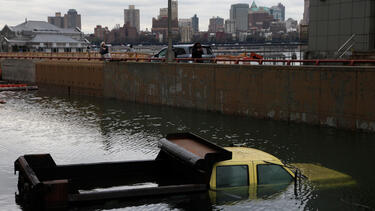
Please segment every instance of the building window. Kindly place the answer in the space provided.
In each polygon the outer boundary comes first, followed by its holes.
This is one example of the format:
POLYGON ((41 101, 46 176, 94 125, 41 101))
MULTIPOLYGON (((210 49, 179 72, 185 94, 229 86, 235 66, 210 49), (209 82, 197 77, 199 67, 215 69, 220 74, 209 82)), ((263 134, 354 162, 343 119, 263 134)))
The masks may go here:
POLYGON ((72 51, 71 48, 66 48, 65 47, 64 52, 71 52, 72 51))

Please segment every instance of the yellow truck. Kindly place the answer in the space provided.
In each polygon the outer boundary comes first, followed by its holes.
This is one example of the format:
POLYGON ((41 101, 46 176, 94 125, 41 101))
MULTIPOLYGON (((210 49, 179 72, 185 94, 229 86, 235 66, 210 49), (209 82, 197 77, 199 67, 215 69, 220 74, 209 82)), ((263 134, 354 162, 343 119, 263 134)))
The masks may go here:
POLYGON ((344 184, 352 184, 353 180, 347 175, 317 165, 307 164, 297 164, 293 167, 287 167, 277 158, 263 151, 244 147, 234 147, 222 148, 200 137, 190 133, 177 133, 168 135, 159 141, 160 151, 156 158, 151 160, 64 165, 57 165, 49 154, 31 155, 25 155, 18 158, 15 162, 15 172, 18 172, 18 192, 15 200, 25 208, 40 210, 65 209, 76 204, 95 203, 116 199, 142 199, 146 197, 151 197, 208 191, 214 202, 223 190, 229 190, 238 189, 245 190, 247 197, 256 198, 256 189, 262 186, 281 187, 292 184, 304 174, 312 181, 316 180, 327 185, 333 181, 339 180, 344 184))

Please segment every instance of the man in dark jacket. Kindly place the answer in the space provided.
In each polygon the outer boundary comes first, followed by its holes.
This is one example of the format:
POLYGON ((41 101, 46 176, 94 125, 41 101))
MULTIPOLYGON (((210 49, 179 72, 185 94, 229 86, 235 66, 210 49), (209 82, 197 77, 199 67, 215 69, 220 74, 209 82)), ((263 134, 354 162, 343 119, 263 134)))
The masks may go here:
POLYGON ((192 49, 192 58, 195 59, 199 59, 194 61, 196 61, 196 62, 200 63, 204 62, 201 60, 203 53, 204 55, 203 49, 200 43, 195 43, 192 49))
POLYGON ((102 60, 103 59, 107 58, 109 53, 108 46, 106 46, 104 42, 102 42, 100 48, 100 52, 102 60))

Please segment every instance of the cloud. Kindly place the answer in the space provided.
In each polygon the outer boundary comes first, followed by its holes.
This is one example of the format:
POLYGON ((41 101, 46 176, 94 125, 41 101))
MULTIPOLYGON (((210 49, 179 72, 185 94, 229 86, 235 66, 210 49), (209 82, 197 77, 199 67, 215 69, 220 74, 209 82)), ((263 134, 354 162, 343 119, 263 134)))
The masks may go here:
MULTIPOLYGON (((71 8, 76 9, 82 18, 82 27, 84 32, 88 33, 92 33, 95 26, 98 25, 107 26, 111 28, 118 24, 123 24, 124 9, 128 8, 128 5, 135 5, 137 9, 140 9, 141 21, 141 29, 151 28, 152 18, 157 16, 159 12, 159 8, 167 7, 168 1, 166 0, 83 0, 47 0, 0 0, 0 29, 6 24, 12 26, 22 23, 26 18, 29 20, 42 20, 47 21, 47 16, 54 16, 55 12, 60 12, 64 14, 71 8)), ((200 19, 200 30, 207 30, 209 19, 214 16, 219 16, 225 19, 229 19, 229 10, 231 4, 240 3, 247 3, 251 5, 252 1, 248 1, 240 0, 236 1, 230 0, 179 0, 179 18, 190 18, 196 13, 200 19)), ((304 0, 255 0, 257 6, 265 6, 269 7, 280 2, 286 6, 286 17, 300 20, 303 14, 304 0)))

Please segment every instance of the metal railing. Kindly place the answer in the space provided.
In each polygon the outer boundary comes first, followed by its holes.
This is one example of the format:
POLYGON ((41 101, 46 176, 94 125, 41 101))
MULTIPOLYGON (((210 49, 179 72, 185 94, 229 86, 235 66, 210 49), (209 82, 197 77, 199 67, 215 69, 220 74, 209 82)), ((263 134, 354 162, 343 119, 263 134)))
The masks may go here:
MULTIPOLYGON (((0 56, 6 55, 16 57, 40 57, 47 58, 45 57, 58 58, 79 58, 96 59, 94 58, 100 59, 101 57, 100 53, 96 52, 72 52, 56 53, 36 52, 2 52, 4 53, 0 53, 0 56)), ((144 53, 128 52, 111 52, 111 57, 114 58, 148 58, 150 55, 144 53)))
MULTIPOLYGON (((270 59, 258 59, 238 58, 234 59, 218 58, 203 58, 199 59, 185 58, 178 58, 173 61, 179 63, 202 63, 225 64, 252 65, 285 65, 289 66, 294 65, 324 65, 322 64, 331 65, 346 65, 350 66, 359 65, 375 65, 375 60, 356 60, 334 59, 328 60, 330 59, 315 60, 311 59, 305 60, 292 60, 270 59)), ((101 61, 119 61, 142 62, 166 62, 166 58, 136 57, 113 57, 109 59, 104 59, 97 56, 93 57, 83 56, 64 56, 36 55, 30 55, 8 54, 0 53, 0 59, 29 59, 52 60, 78 60, 76 61, 84 60, 88 61, 92 60, 101 61)))
POLYGON ((356 34, 352 34, 352 36, 337 50, 336 55, 337 58, 341 58, 353 47, 355 43, 355 39, 354 39, 356 36, 356 34))

